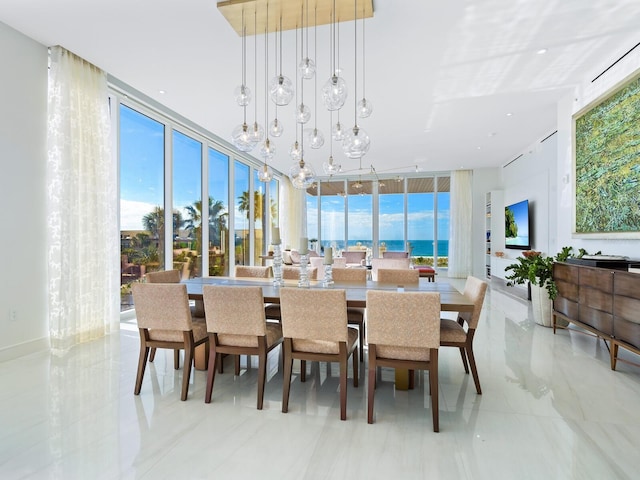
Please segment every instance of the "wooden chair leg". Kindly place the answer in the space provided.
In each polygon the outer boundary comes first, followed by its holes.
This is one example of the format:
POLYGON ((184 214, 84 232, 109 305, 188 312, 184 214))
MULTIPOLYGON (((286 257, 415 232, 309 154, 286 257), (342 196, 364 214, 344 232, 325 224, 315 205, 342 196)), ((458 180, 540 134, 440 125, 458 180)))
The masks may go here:
POLYGON ((359 361, 364 363, 364 321, 358 326, 359 334, 359 347, 360 351, 359 356, 359 361))
POLYGON ((257 402, 257 409, 262 411, 263 407, 263 403, 264 393, 266 378, 266 372, 267 356, 266 351, 261 351, 259 355, 258 387, 258 391, 257 393, 258 397, 257 402))
POLYGON ((184 401, 187 399, 191 371, 192 367, 193 353, 193 343, 185 345, 185 355, 183 371, 183 379, 181 400, 184 401))
POLYGON ((150 353, 149 362, 153 362, 155 358, 156 350, 155 346, 150 349, 150 353))
POLYGON ((301 360, 300 363, 301 372, 300 376, 300 380, 301 382, 305 382, 306 380, 306 360, 301 360))
POLYGON ((358 352, 358 348, 357 346, 352 355, 353 371, 354 376, 353 381, 353 386, 357 388, 359 385, 359 369, 358 352))
POLYGON ((176 350, 178 349, 174 350, 174 369, 177 370, 180 368, 180 350, 176 350))
POLYGON ((284 359, 284 370, 283 389, 282 412, 287 414, 288 410, 288 406, 290 390, 292 369, 293 360, 291 356, 290 351, 285 350, 284 359))
POLYGON ((611 341, 610 356, 610 361, 611 369, 614 370, 616 369, 618 352, 619 345, 615 342, 611 341))
POLYGON ((235 375, 238 376, 240 375, 240 355, 234 355, 234 361, 235 371, 235 375))
POLYGON ((431 394, 432 418, 434 432, 439 432, 439 420, 438 389, 438 349, 431 349, 430 358, 430 365, 429 374, 431 394))
POLYGON ((218 361, 217 359, 218 369, 218 373, 223 374, 223 359, 226 354, 225 355, 221 354, 217 354, 219 355, 218 361))
POLYGON ((409 370, 408 375, 408 388, 409 390, 413 390, 415 387, 415 370, 409 370))
POLYGON ((347 391, 347 379, 348 363, 348 359, 345 351, 345 355, 341 355, 340 366, 340 419, 344 421, 346 418, 347 391))
POLYGON ((215 379, 216 369, 216 362, 221 360, 220 354, 216 354, 215 343, 212 339, 210 342, 210 350, 208 367, 207 372, 207 381, 205 393, 205 403, 210 403, 212 398, 212 391, 215 379))
POLYGON ((477 394, 482 394, 481 388, 478 375, 475 359, 472 347, 470 344, 466 349, 472 374, 476 388, 477 394))
POLYGON ((469 369, 467 360, 467 356, 465 352, 465 348, 463 347, 461 347, 459 348, 463 364, 464 368, 466 374, 469 374, 469 369))
POLYGON ((376 381, 376 372, 375 345, 369 345, 368 373, 368 393, 367 397, 368 407, 368 411, 367 420, 369 424, 373 424, 374 397, 376 381))
POLYGON ((149 347, 147 347, 141 344, 140 350, 138 367, 135 386, 134 389, 134 394, 139 396, 144 375, 149 351, 149 347))

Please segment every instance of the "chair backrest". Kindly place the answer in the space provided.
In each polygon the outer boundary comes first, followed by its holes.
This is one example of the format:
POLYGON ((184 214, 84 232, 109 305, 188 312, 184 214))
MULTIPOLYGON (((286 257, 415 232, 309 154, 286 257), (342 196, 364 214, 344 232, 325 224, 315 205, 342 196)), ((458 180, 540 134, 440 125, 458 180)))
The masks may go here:
POLYGON ((416 348, 438 348, 440 344, 440 294, 436 292, 404 292, 369 290, 367 294, 367 337, 370 344, 416 348))
POLYGON ((268 278, 272 276, 272 266, 249 266, 235 265, 235 277, 254 278, 268 278))
POLYGON ((408 269, 388 269, 384 268, 377 271, 377 281, 381 283, 390 283, 406 285, 419 283, 420 273, 418 270, 408 269))
POLYGON ((407 258, 397 258, 391 259, 379 258, 375 258, 371 260, 372 272, 372 279, 377 281, 377 273, 379 269, 409 269, 410 265, 410 260, 407 258))
POLYGON ((347 260, 346 258, 342 257, 334 257, 333 260, 333 268, 346 268, 347 260))
POLYGON ((402 251, 384 251, 382 257, 383 258, 408 258, 409 255, 408 252, 402 251))
POLYGON ((316 269, 316 276, 312 277, 312 278, 316 279, 320 279, 324 278, 324 257, 311 257, 310 256, 309 261, 311 267, 316 269))
POLYGON ((147 283, 180 283, 181 279, 181 273, 177 270, 165 270, 167 271, 148 272, 145 277, 147 283))
MULTIPOLYGON (((283 279, 288 280, 294 280, 299 279, 300 273, 300 267, 283 266, 282 271, 283 279)), ((308 279, 316 279, 317 272, 318 268, 311 268, 307 266, 308 279)))
POLYGON ((188 331, 192 329, 192 321, 186 285, 171 283, 133 283, 132 290, 138 327, 142 328, 175 331, 188 331))
POLYGON ((204 285, 203 294, 207 331, 212 333, 256 336, 264 336, 266 332, 266 323, 262 288, 258 286, 224 286, 204 285))
POLYGON ((478 323, 488 284, 484 281, 472 276, 468 276, 466 281, 464 291, 463 293, 471 298, 475 304, 472 312, 460 312, 459 317, 465 320, 470 328, 475 329, 477 328, 478 323))
POLYGON ((310 340, 320 340, 332 342, 347 341, 347 315, 346 292, 342 289, 333 289, 329 290, 319 289, 285 288, 280 289, 280 295, 283 336, 295 339, 310 340))
POLYGON ((332 268, 332 274, 333 280, 337 282, 349 282, 366 283, 367 277, 367 270, 364 268, 332 268))
POLYGON ((360 264, 362 260, 364 260, 366 256, 366 252, 364 251, 346 251, 342 253, 342 257, 346 259, 346 263, 355 264, 360 264))

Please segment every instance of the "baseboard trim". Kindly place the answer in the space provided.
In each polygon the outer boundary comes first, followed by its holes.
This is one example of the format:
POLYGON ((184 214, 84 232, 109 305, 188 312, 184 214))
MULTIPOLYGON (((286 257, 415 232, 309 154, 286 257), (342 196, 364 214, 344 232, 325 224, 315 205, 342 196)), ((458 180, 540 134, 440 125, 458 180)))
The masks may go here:
POLYGON ((49 350, 50 348, 50 342, 48 337, 44 337, 1 349, 0 350, 0 363, 10 361, 31 354, 49 350))

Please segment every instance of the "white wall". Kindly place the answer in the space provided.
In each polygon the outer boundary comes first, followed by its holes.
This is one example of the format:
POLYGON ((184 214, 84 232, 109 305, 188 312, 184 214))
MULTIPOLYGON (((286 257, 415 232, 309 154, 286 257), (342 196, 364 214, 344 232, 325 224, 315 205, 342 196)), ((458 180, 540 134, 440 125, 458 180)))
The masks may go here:
POLYGON ((45 232, 46 228, 45 199, 47 80, 47 48, 0 22, 0 61, 3 67, 0 77, 0 89, 3 93, 3 103, 0 112, 0 158, 2 173, 0 177, 0 202, 3 206, 2 231, 0 238, 0 250, 2 254, 2 286, 0 290, 0 362, 48 347, 45 232))
MULTIPOLYGON (((572 238, 573 219, 572 215, 573 189, 572 142, 572 116, 586 106, 597 99, 629 76, 639 72, 640 58, 640 48, 637 48, 595 81, 591 82, 600 72, 606 69, 609 65, 594 66, 594 74, 587 79, 571 94, 558 103, 557 109, 558 121, 558 161, 556 178, 561 179, 558 183, 559 187, 557 194, 554 199, 557 205, 557 244, 562 245, 572 245, 575 249, 583 248, 591 254, 601 250, 603 254, 612 255, 624 255, 636 259, 640 259, 640 240, 616 240, 572 238), (561 180, 566 178, 566 183, 561 180)), ((617 59, 617 55, 612 55, 611 64, 617 59)))

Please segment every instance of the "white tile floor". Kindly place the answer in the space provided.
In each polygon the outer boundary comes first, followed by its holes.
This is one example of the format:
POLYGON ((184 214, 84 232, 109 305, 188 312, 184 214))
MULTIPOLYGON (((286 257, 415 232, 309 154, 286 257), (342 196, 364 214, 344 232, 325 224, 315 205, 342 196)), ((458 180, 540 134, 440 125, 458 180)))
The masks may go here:
MULTIPOLYGON (((224 375, 217 375, 212 404, 204 405, 205 372, 197 371, 193 374, 188 401, 180 402, 181 371, 173 371, 172 354, 160 352, 147 372, 140 397, 133 395, 139 340, 134 324, 124 323, 120 334, 76 347, 62 359, 42 352, 0 365, 0 479, 34 478, 79 479, 245 478, 290 479, 396 478, 401 479, 611 479, 638 478, 640 434, 640 368, 620 362, 617 373, 609 370, 608 351, 603 343, 578 332, 558 332, 533 324, 529 304, 494 287, 488 293, 475 348, 484 395, 476 395, 471 377, 464 374, 457 349, 440 350, 440 434, 432 433, 430 399, 423 380, 413 392, 394 392, 392 371, 385 371, 376 396, 376 424, 366 424, 366 380, 356 389, 349 383, 347 421, 340 422, 336 365, 328 378, 325 366, 315 367, 306 384, 293 381, 289 414, 281 414, 282 376, 276 371, 277 357, 271 358, 272 374, 266 386, 264 411, 256 410, 256 371, 255 367, 234 378, 230 362, 224 375)), ((623 351, 623 357, 640 363, 639 357, 623 351)))

